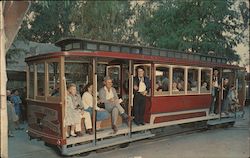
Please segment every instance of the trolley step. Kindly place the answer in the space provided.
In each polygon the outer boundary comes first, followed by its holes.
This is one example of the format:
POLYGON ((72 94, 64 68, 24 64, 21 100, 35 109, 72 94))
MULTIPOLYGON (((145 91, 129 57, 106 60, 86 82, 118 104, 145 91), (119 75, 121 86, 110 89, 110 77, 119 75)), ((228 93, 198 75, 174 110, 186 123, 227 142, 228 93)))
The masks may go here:
POLYGON ((235 118, 223 118, 219 119, 209 120, 207 122, 207 126, 208 125, 212 126, 222 124, 231 123, 235 122, 235 118))
POLYGON ((131 138, 127 135, 128 136, 121 136, 110 139, 106 139, 101 141, 96 142, 96 145, 95 145, 92 143, 85 144, 81 145, 74 146, 69 148, 62 148, 62 155, 73 155, 82 153, 92 151, 103 148, 112 146, 121 144, 126 143, 143 139, 149 138, 155 136, 155 134, 153 134, 150 132, 146 132, 144 133, 139 133, 133 134, 131 138))

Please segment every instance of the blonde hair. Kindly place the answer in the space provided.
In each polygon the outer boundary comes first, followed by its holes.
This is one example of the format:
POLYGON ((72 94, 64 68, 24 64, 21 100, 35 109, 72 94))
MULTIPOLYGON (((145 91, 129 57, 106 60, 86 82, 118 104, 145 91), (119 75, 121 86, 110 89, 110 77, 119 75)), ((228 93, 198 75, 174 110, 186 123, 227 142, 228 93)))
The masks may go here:
POLYGON ((67 86, 67 90, 68 90, 72 87, 76 87, 76 84, 72 83, 67 86))

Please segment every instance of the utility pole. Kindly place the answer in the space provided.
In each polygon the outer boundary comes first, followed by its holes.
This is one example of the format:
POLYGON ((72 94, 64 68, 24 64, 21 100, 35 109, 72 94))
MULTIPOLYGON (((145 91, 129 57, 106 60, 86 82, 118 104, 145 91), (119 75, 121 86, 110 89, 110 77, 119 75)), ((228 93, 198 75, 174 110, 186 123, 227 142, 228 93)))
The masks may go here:
POLYGON ((6 100, 7 102, 6 95, 7 74, 6 69, 6 53, 13 41, 17 33, 25 15, 29 8, 31 3, 30 1, 0 1, 0 158, 8 158, 8 126, 7 111, 6 100))
POLYGON ((3 8, 3 1, 1 1, 0 4, 0 130, 0 143, 1 141, 0 150, 0 157, 3 158, 7 158, 8 156, 8 136, 7 131, 8 133, 7 120, 7 115, 6 96, 6 88, 7 78, 6 71, 6 67, 5 54, 6 56, 5 47, 5 36, 4 25, 3 8))

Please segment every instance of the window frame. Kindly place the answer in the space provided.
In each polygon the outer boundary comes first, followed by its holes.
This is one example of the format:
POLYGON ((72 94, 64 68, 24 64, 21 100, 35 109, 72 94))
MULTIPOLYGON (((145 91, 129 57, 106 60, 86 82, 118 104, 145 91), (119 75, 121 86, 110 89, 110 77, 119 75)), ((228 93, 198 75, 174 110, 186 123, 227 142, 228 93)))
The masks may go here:
MULTIPOLYGON (((122 90, 121 84, 120 80, 121 82, 121 65, 107 65, 106 68, 106 76, 109 76, 108 72, 110 71, 108 71, 110 67, 111 68, 118 68, 119 70, 118 77, 119 75, 118 82, 119 80, 118 86, 119 84, 119 89, 117 90, 116 91, 119 96, 121 93, 121 88, 122 90)), ((113 78, 112 79, 113 81, 113 78)))
MULTIPOLYGON (((159 94, 155 93, 156 91, 155 92, 156 79, 156 75, 155 74, 153 84, 154 86, 154 97, 168 96, 172 96, 189 95, 206 95, 211 94, 212 88, 212 74, 213 70, 212 68, 196 66, 188 66, 178 65, 160 64, 154 64, 154 70, 156 73, 156 68, 160 66, 164 67, 169 68, 169 93, 165 93, 159 94), (173 76, 173 72, 174 68, 179 68, 184 69, 184 84, 185 82, 184 88, 184 92, 180 93, 173 93, 172 90, 173 76), (188 70, 191 69, 197 69, 198 71, 198 88, 197 86, 198 90, 199 91, 195 91, 195 93, 192 93, 192 91, 187 91, 188 74, 188 70), (201 93, 201 74, 202 70, 208 70, 210 73, 210 77, 209 81, 210 85, 209 86, 210 90, 207 92, 201 93)), ((140 65, 144 65, 142 64, 139 64, 136 66, 140 65)))
MULTIPOLYGON (((191 70, 198 70, 197 83, 197 91, 188 90, 187 88, 187 94, 190 95, 195 94, 193 95, 200 94, 200 87, 201 83, 200 85, 201 77, 201 68, 200 67, 188 66, 187 69, 187 76, 190 69, 191 70)), ((188 82, 188 75, 187 78, 187 82, 186 85, 188 82)))
POLYGON ((171 90, 170 94, 173 96, 186 95, 187 93, 187 66, 178 65, 174 65, 172 66, 171 77, 171 84, 170 88, 171 86, 171 90), (173 75, 175 67, 176 68, 180 68, 184 70, 184 85, 185 83, 184 87, 184 91, 180 93, 173 93, 172 89, 173 79, 173 75))
POLYGON ((156 68, 158 67, 162 67, 167 68, 169 69, 169 73, 168 78, 169 78, 168 91, 164 92, 157 92, 155 88, 156 88, 156 75, 154 75, 154 84, 153 82, 154 86, 154 96, 168 96, 170 95, 170 91, 172 91, 172 87, 170 90, 171 85, 170 87, 171 83, 170 80, 171 76, 170 78, 171 74, 171 70, 172 66, 167 64, 155 64, 154 66, 154 70, 156 73, 156 68))
POLYGON ((204 67, 200 67, 201 70, 200 73, 201 78, 200 76, 199 88, 200 86, 199 90, 199 94, 203 95, 206 94, 211 94, 212 92, 212 81, 213 69, 211 68, 204 67), (209 91, 207 92, 201 93, 201 88, 202 84, 201 86, 202 82, 201 84, 202 74, 202 70, 206 70, 210 71, 210 78, 209 91))
POLYGON ((34 65, 35 70, 34 73, 35 74, 34 78, 35 82, 34 80, 35 83, 34 88, 34 98, 35 100, 46 101, 46 93, 45 93, 46 91, 45 86, 46 88, 45 84, 46 86, 46 60, 40 60, 42 61, 35 62, 34 65), (44 96, 42 96, 38 95, 38 64, 44 64, 44 88, 43 86, 44 90, 44 96))
MULTIPOLYGON (((60 65, 60 60, 58 57, 57 59, 53 59, 47 60, 44 62, 46 63, 45 70, 46 70, 45 75, 45 99, 46 101, 55 102, 59 102, 62 95, 60 89, 59 92, 59 96, 50 96, 49 93, 49 84, 50 86, 49 81, 49 64, 54 62, 57 63, 58 63, 58 76, 59 82, 58 84, 61 85, 60 83, 61 82, 60 79, 61 68, 60 65)), ((61 86, 59 87, 62 88, 61 86)))

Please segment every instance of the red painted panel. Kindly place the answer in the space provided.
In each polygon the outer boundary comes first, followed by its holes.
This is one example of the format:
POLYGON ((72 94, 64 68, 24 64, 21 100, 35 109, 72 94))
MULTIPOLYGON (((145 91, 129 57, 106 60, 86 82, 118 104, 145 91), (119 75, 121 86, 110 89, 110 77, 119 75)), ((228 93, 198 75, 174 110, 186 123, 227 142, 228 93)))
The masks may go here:
POLYGON ((148 123, 150 122, 151 110, 151 97, 147 97, 146 100, 146 105, 144 117, 144 121, 148 123))
POLYGON ((159 117, 155 118, 154 123, 166 122, 170 121, 179 120, 191 118, 198 117, 206 116, 206 113, 204 112, 198 112, 196 113, 182 114, 178 115, 168 116, 159 117))
POLYGON ((171 96, 153 97, 152 98, 151 103, 152 103, 150 111, 152 113, 159 113, 172 112, 190 110, 201 109, 205 108, 209 108, 211 103, 211 95, 207 94, 209 95, 189 95, 171 96))
POLYGON ((62 105, 58 103, 52 103, 36 101, 27 100, 28 106, 27 105, 28 111, 28 126, 30 130, 29 133, 32 136, 38 137, 43 139, 44 141, 52 143, 58 143, 57 140, 60 140, 62 144, 62 134, 63 130, 62 123, 62 105), (46 141, 46 140, 51 139, 50 141, 46 141))

